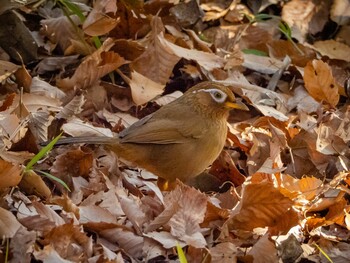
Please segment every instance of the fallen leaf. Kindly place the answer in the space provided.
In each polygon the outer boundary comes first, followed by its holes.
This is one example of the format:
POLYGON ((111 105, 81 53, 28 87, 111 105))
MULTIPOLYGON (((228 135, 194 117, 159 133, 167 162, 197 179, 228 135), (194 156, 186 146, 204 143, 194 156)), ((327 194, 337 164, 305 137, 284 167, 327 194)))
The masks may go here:
POLYGON ((268 235, 266 233, 263 237, 262 236, 247 254, 253 256, 254 260, 254 263, 255 263, 278 262, 277 251, 276 247, 273 241, 269 239, 268 235))
POLYGON ((41 176, 40 176, 35 172, 31 170, 26 172, 25 172, 21 181, 19 185, 20 189, 25 192, 29 195, 34 194, 46 199, 50 197, 52 193, 51 194, 51 190, 48 187, 43 180, 41 176))
POLYGON ((14 237, 14 236, 19 229, 20 229, 21 225, 13 214, 9 211, 1 207, 0 208, 0 236, 4 238, 10 238, 14 237))
POLYGON ((305 66, 304 71, 304 75, 305 87, 311 96, 318 101, 320 102, 324 101, 331 105, 330 106, 334 107, 338 104, 339 100, 339 92, 338 94, 339 85, 335 81, 332 74, 330 67, 325 63, 320 60, 312 60, 305 66))
POLYGON ((164 38, 158 37, 159 40, 162 45, 174 54, 178 56, 189 60, 193 60, 195 61, 202 67, 206 70, 210 71, 216 68, 222 68, 224 65, 224 60, 220 57, 212 53, 209 53, 192 49, 192 50, 181 47, 170 42, 164 38))
POLYGON ((164 85, 158 83, 146 77, 135 71, 134 70, 131 74, 131 79, 129 84, 131 89, 133 101, 134 101, 136 105, 142 105, 146 103, 163 93, 164 89, 164 85))
POLYGON ((237 261, 237 247, 232 243, 228 242, 224 242, 218 244, 210 249, 211 258, 212 262, 232 263, 238 262, 237 261))
POLYGON ((85 89, 89 87, 94 84, 102 77, 123 65, 127 63, 125 59, 118 54, 113 51, 109 51, 113 46, 115 42, 111 39, 106 39, 101 47, 89 56, 86 57, 76 70, 73 76, 70 78, 61 79, 57 80, 57 85, 62 89, 67 91, 72 89, 78 87, 85 89))
POLYGON ((151 22, 152 29, 146 51, 142 53, 142 55, 137 58, 130 64, 130 68, 146 78, 151 80, 159 85, 164 85, 168 82, 171 75, 174 67, 180 59, 180 57, 166 47, 163 42, 166 41, 164 35, 164 26, 162 22, 160 17, 154 17, 151 22))
POLYGON ((34 231, 28 231, 25 227, 21 227, 11 239, 10 248, 11 251, 13 256, 11 259, 12 261, 17 262, 25 261, 30 262, 32 254, 34 250, 36 239, 36 232, 34 231))
POLYGON ((328 56, 329 58, 334 59, 344 60, 350 63, 350 59, 348 55, 350 51, 350 47, 347 45, 336 41, 331 39, 332 40, 318 41, 313 44, 314 48, 324 56, 328 56))
POLYGON ((242 200, 233 211, 231 216, 226 223, 230 229, 240 229, 249 231, 259 227, 274 226, 276 221, 278 221, 286 212, 292 208, 293 202, 288 198, 282 195, 279 190, 274 187, 272 183, 261 183, 259 184, 248 184, 244 185, 242 193, 242 200))
POLYGON ((0 189, 10 187, 14 187, 18 185, 22 178, 22 168, 19 164, 15 165, 11 163, 4 160, 0 159, 0 189))
POLYGON ((19 65, 16 65, 10 62, 6 61, 0 60, 0 83, 7 79, 10 76, 16 72, 20 67, 19 65))
POLYGON ((330 16, 331 20, 335 22, 339 25, 346 25, 349 23, 350 19, 350 6, 349 2, 340 0, 335 0, 332 5, 330 12, 330 16))
POLYGON ((107 14, 115 14, 117 11, 117 5, 116 0, 100 0, 95 2, 94 1, 94 6, 92 10, 86 19, 83 24, 83 29, 85 33, 91 36, 98 36, 103 35, 111 31, 120 21, 119 19, 115 19, 107 14))
POLYGON ((42 245, 47 246, 49 245, 53 247, 60 257, 75 262, 86 259, 90 257, 92 253, 91 243, 91 239, 83 232, 81 227, 73 224, 73 223, 66 224, 55 227, 49 232, 45 234, 43 240, 41 241, 42 245))
MULTIPOLYGON (((311 1, 295 0, 287 2, 282 11, 282 19, 288 23, 291 28, 296 27, 300 32, 302 36, 297 40, 303 40, 307 33, 313 34, 317 34, 318 32, 322 31, 324 27, 328 20, 329 11, 330 7, 330 2, 319 0, 311 1)), ((294 31, 293 36, 297 35, 294 31)))

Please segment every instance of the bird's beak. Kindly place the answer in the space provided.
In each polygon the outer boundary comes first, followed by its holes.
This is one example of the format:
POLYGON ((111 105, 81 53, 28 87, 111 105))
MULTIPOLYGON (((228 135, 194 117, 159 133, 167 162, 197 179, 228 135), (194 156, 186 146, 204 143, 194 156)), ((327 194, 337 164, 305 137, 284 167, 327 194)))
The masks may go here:
POLYGON ((239 100, 234 101, 236 102, 227 101, 225 102, 225 106, 229 108, 242 110, 247 111, 249 111, 249 109, 244 103, 239 100))

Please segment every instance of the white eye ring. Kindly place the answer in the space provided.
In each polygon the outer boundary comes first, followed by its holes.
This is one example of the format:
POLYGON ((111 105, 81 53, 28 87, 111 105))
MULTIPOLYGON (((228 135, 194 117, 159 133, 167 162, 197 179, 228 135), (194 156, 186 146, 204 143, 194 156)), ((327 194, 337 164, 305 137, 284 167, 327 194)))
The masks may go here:
POLYGON ((211 89, 207 91, 210 92, 211 97, 218 103, 223 103, 225 102, 227 98, 227 94, 224 92, 220 90, 216 89, 211 89))
POLYGON ((202 89, 194 91, 193 92, 193 93, 204 92, 210 93, 211 97, 218 103, 223 103, 225 102, 227 98, 227 94, 224 92, 218 89, 214 88, 210 89, 202 89))

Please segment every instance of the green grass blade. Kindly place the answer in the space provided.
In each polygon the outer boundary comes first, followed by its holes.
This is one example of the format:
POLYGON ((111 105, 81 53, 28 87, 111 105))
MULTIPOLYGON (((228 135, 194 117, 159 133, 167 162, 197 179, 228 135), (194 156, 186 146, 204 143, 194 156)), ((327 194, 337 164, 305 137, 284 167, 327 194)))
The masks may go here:
MULTIPOLYGON (((65 7, 71 12, 79 17, 80 20, 83 24, 86 19, 85 15, 83 13, 80 9, 79 6, 69 0, 58 0, 59 3, 65 7)), ((92 37, 94 43, 97 49, 98 48, 102 46, 101 40, 97 36, 93 36, 95 37, 92 37)), ((67 17, 71 22, 74 27, 76 27, 76 26, 70 18, 68 14, 66 12, 64 13, 68 16, 67 17)), ((82 41, 85 45, 84 41, 82 41)))
POLYGON ((329 262, 334 263, 332 260, 323 249, 321 249, 316 243, 314 244, 317 248, 329 262))
POLYGON ((86 18, 80 9, 77 5, 68 0, 59 0, 58 2, 65 6, 66 8, 79 17, 80 21, 83 22, 87 19, 86 18))
POLYGON ((71 192, 70 188, 68 186, 64 181, 59 178, 56 178, 58 177, 52 175, 49 173, 42 171, 35 171, 38 173, 42 174, 42 175, 47 177, 52 180, 58 182, 60 184, 70 192, 71 192))
POLYGON ((95 36, 91 38, 93 39, 93 40, 96 47, 96 48, 100 48, 102 45, 101 40, 96 36, 95 36))
POLYGON ((241 51, 245 54, 251 54, 259 56, 263 56, 267 57, 269 55, 266 52, 254 49, 244 49, 241 51))
POLYGON ((47 145, 40 150, 39 153, 34 156, 26 166, 24 171, 26 172, 27 171, 31 169, 32 169, 33 165, 34 165, 44 156, 49 152, 60 138, 62 134, 62 133, 56 137, 47 145))
POLYGON ((281 21, 279 25, 279 30, 285 35, 288 40, 292 40, 292 34, 291 29, 287 23, 283 21, 281 21))
POLYGON ((5 257, 4 262, 7 263, 8 263, 9 251, 10 250, 9 245, 9 238, 6 238, 6 246, 5 257))
POLYGON ((271 15, 262 13, 255 15, 255 18, 254 16, 255 21, 259 22, 260 21, 264 21, 270 19, 271 19, 275 16, 271 15))
POLYGON ((180 263, 188 263, 183 250, 179 244, 177 242, 176 247, 178 256, 180 263))

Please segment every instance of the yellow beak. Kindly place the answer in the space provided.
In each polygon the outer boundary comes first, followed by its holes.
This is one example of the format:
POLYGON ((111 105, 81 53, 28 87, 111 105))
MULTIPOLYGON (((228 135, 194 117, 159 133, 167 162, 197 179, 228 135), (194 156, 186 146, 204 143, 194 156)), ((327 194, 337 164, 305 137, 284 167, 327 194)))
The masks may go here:
POLYGON ((242 110, 247 111, 249 111, 249 108, 242 102, 240 100, 236 100, 235 102, 226 101, 225 104, 225 106, 229 108, 242 110))

